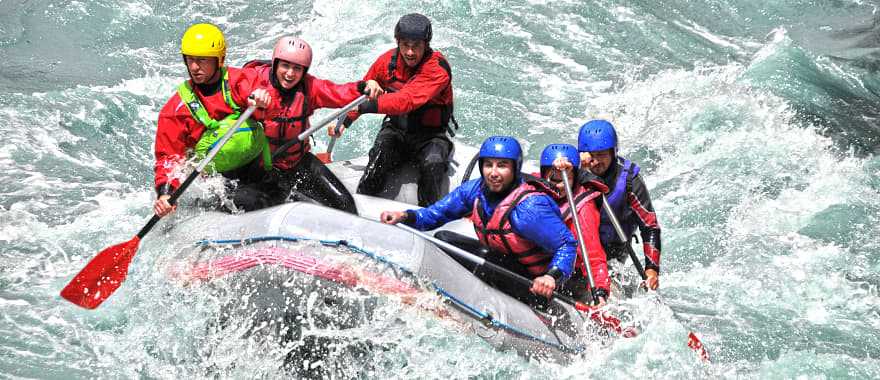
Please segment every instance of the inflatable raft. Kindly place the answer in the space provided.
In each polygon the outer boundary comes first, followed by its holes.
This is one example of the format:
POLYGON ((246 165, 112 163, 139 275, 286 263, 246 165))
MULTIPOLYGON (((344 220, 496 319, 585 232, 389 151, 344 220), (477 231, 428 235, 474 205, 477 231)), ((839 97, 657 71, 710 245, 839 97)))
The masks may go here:
MULTIPOLYGON (((589 316, 571 305, 556 301, 544 310, 538 311, 486 284, 432 243, 410 232, 376 221, 381 210, 400 210, 415 207, 414 168, 404 167, 384 195, 394 200, 355 194, 360 216, 353 215, 312 203, 294 202, 262 210, 235 215, 211 212, 180 222, 168 234, 180 244, 168 267, 169 276, 186 283, 200 282, 224 292, 233 292, 230 309, 246 314, 257 322, 275 323, 275 328, 293 340, 300 338, 296 329, 288 325, 307 318, 323 320, 337 328, 352 328, 371 316, 369 303, 360 302, 359 294, 393 297, 416 307, 424 297, 439 299, 431 309, 437 316, 459 321, 496 348, 515 351, 527 357, 559 359, 583 352, 583 333, 593 327, 589 316)), ((331 168, 353 192, 367 159, 331 163, 331 168)), ((446 186, 458 186, 475 149, 458 147, 446 186)), ((473 236, 473 230, 469 222, 461 219, 442 228, 473 236)))

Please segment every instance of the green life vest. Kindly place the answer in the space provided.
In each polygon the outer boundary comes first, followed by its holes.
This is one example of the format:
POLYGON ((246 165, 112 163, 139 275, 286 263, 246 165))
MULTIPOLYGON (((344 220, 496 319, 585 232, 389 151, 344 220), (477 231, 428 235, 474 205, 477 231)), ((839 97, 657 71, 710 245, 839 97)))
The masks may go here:
MULTIPOLYGON (((221 149, 209 165, 205 168, 208 173, 230 171, 244 166, 251 162, 262 153, 266 170, 271 169, 271 156, 267 140, 261 124, 249 118, 238 129, 221 149)), ((233 101, 228 81, 228 70, 222 69, 223 77, 221 85, 224 101, 232 108, 233 113, 218 121, 211 118, 203 105, 193 91, 189 81, 185 81, 178 86, 178 94, 195 120, 204 125, 206 129, 195 146, 195 152, 198 159, 203 159, 241 115, 240 107, 233 101)))

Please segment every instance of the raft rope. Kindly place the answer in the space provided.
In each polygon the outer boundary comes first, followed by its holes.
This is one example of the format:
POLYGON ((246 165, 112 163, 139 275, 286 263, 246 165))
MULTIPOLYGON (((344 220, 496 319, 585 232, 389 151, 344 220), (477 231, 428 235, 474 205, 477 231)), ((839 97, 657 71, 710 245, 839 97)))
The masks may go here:
MULTIPOLYGON (((382 256, 350 243, 346 240, 332 240, 316 239, 292 236, 278 235, 274 236, 261 236, 242 239, 226 239, 210 240, 206 239, 195 242, 195 246, 230 245, 247 245, 255 243, 270 241, 299 242, 308 242, 315 241, 324 246, 333 247, 344 246, 349 250, 381 263, 412 277, 417 277, 415 273, 403 266, 382 256)), ((571 347, 539 337, 517 327, 495 319, 490 313, 480 310, 450 293, 433 281, 431 285, 440 296, 458 306, 463 310, 496 328, 507 331, 518 336, 546 345, 567 353, 580 354, 586 349, 582 346, 571 347)))

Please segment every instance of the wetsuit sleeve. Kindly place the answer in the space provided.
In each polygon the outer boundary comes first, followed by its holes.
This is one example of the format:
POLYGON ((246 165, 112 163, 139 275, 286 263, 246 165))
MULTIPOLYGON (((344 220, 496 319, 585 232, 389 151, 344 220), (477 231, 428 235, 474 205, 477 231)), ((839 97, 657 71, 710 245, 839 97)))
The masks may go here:
POLYGON ((229 76, 230 88, 233 101, 242 109, 242 113, 248 106, 247 99, 254 90, 258 88, 259 84, 259 74, 257 70, 251 69, 244 69, 230 68, 229 76))
POLYGON ((455 189, 435 203, 427 207, 407 211, 413 220, 412 227, 423 231, 437 228, 449 222, 463 217, 469 214, 472 210, 473 204, 480 191, 480 187, 482 184, 482 179, 472 179, 463 184, 455 189))
POLYGON ((511 226, 514 232, 537 245, 546 252, 554 253, 549 269, 556 268, 563 272, 562 283, 571 276, 575 259, 577 243, 568 227, 564 223, 557 205, 548 195, 535 195, 523 199, 513 210, 510 218, 511 226))
POLYGON ((189 127, 186 121, 188 116, 177 111, 182 108, 188 112, 178 96, 174 95, 163 108, 160 112, 157 124, 156 140, 154 145, 155 161, 154 169, 156 190, 159 195, 169 194, 179 186, 179 179, 172 179, 171 174, 178 165, 185 161, 186 151, 189 146, 189 127))
POLYGON ((380 95, 377 100, 377 113, 391 115, 398 115, 408 113, 424 105, 433 98, 437 96, 449 85, 450 77, 448 73, 441 67, 438 58, 434 57, 424 63, 419 72, 397 92, 380 95))
POLYGON ((310 97, 310 104, 313 110, 320 108, 341 108, 355 100, 360 94, 358 90, 358 86, 360 82, 353 82, 342 84, 337 84, 331 81, 308 76, 308 81, 309 89, 307 92, 310 97))
POLYGON ((627 194, 627 200, 637 220, 643 242, 643 249, 645 256, 645 269, 653 269, 659 272, 661 243, 660 227, 651 200, 647 187, 641 177, 641 175, 637 175, 633 178, 631 192, 627 194))
MULTIPOLYGON (((590 201, 582 203, 578 211, 578 215, 581 227, 581 234, 584 238, 587 251, 587 257, 593 276, 596 287, 605 290, 606 294, 610 294, 610 280, 608 271, 606 255, 602 246, 599 234, 600 214, 595 202, 590 201)), ((578 245, 578 253, 580 256, 580 245, 578 245)))

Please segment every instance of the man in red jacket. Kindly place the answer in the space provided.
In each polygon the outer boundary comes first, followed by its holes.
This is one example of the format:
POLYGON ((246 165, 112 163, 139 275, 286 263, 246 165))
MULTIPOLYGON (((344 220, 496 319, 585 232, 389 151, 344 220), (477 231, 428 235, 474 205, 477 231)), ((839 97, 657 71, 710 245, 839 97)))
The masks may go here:
MULTIPOLYGON (((190 79, 181 84, 159 113, 155 146, 155 186, 158 196, 154 204, 154 213, 162 218, 176 208, 167 202, 173 192, 180 184, 180 169, 193 149, 198 155, 200 147, 208 146, 223 133, 217 133, 219 128, 230 126, 248 104, 264 107, 268 104, 266 99, 247 100, 259 80, 255 74, 225 66, 226 45, 224 36, 217 26, 209 24, 196 24, 187 29, 181 40, 181 51, 190 79)), ((246 182, 252 180, 249 173, 259 173, 260 153, 265 141, 259 128, 240 128, 246 135, 233 137, 213 161, 219 165, 216 169, 225 177, 246 182), (232 140, 249 142, 245 148, 232 140), (260 133, 257 137, 246 133, 260 133)), ((242 207, 253 200, 233 195, 233 203, 242 207)))
POLYGON ((377 81, 387 92, 376 99, 362 104, 357 111, 351 112, 341 126, 331 126, 328 131, 331 136, 339 136, 360 114, 369 113, 387 114, 369 155, 369 162, 356 192, 374 196, 383 190, 388 174, 405 160, 414 160, 419 170, 418 191, 419 206, 425 206, 435 203, 445 194, 442 189, 452 145, 448 133, 452 132, 448 123, 455 123, 453 116, 453 93, 451 83, 451 68, 442 54, 430 48, 432 29, 430 20, 423 15, 414 13, 401 17, 395 28, 397 47, 382 54, 371 67, 363 79, 377 81))

